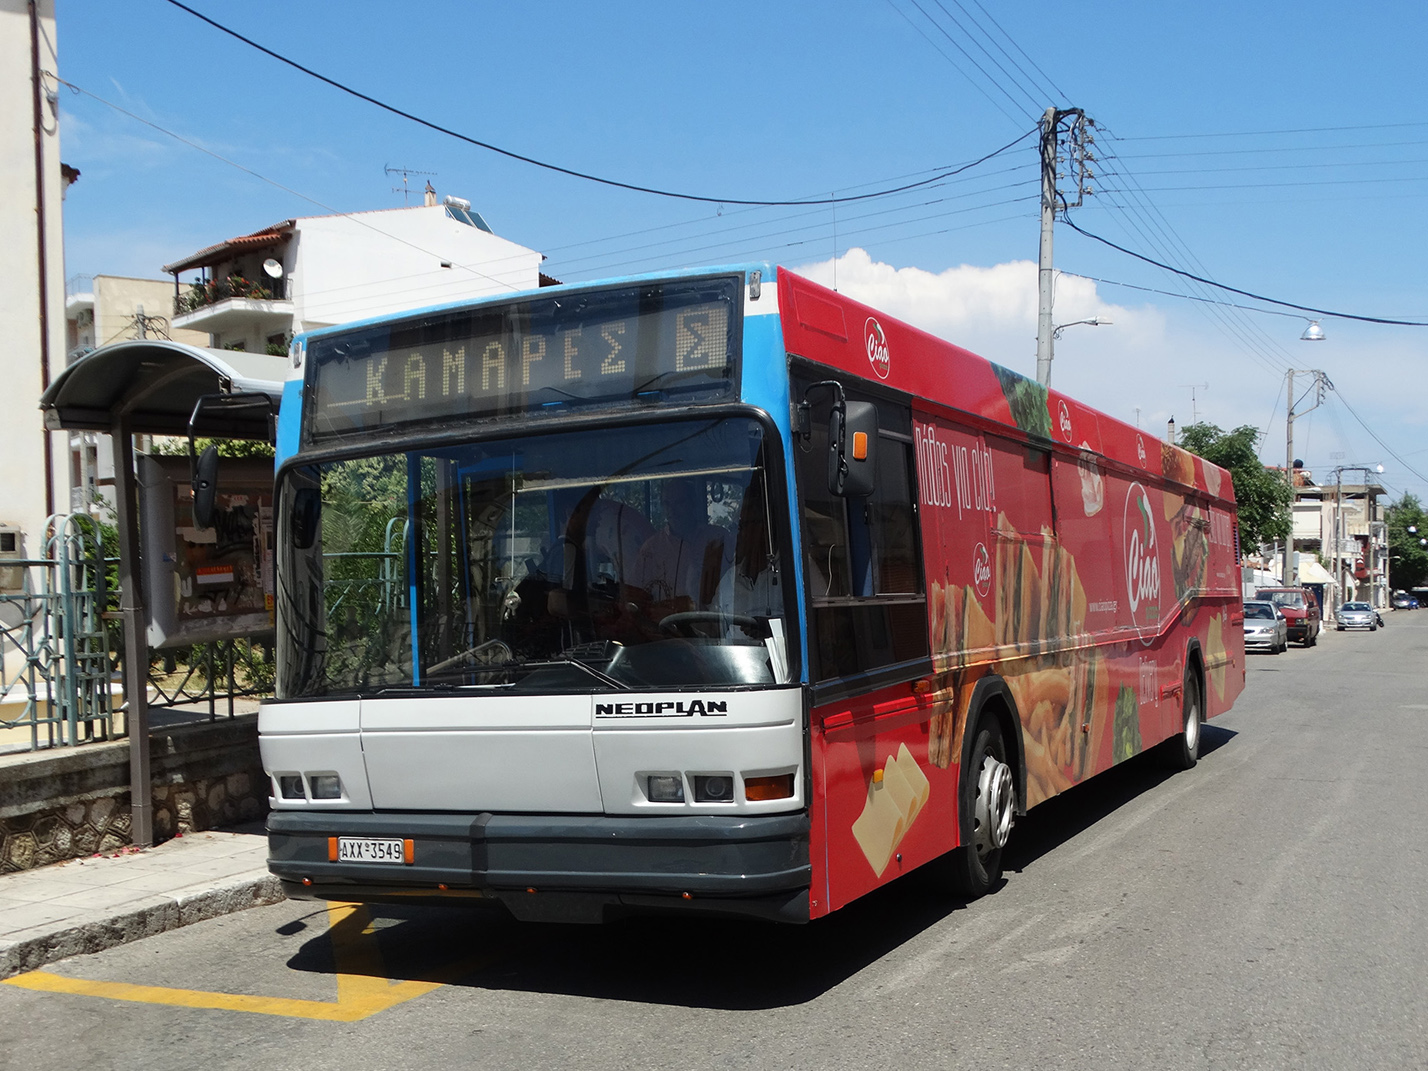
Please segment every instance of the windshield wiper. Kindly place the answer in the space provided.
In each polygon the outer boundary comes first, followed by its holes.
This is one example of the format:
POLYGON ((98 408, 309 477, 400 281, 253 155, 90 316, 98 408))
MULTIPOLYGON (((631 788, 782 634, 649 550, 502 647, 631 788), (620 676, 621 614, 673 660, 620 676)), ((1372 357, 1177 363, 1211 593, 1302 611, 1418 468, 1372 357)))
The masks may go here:
POLYGON ((505 668, 516 670, 551 668, 566 666, 575 666, 613 690, 627 690, 627 685, 568 653, 564 653, 556 658, 545 660, 510 663, 505 668))

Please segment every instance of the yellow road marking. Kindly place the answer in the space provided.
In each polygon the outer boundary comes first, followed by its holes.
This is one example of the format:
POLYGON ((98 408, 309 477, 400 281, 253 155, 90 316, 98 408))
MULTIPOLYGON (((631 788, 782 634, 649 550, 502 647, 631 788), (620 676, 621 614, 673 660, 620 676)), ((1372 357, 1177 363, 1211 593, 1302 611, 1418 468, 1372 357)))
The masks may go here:
POLYGON ((4 980, 5 984, 38 991, 70 994, 169 1006, 223 1010, 297 1018, 344 1022, 358 1021, 430 992, 480 967, 489 957, 453 964, 439 972, 440 981, 402 981, 393 983, 385 977, 385 969, 366 907, 354 904, 329 905, 329 933, 337 969, 337 998, 335 1002, 226 993, 73 978, 39 969, 4 980))

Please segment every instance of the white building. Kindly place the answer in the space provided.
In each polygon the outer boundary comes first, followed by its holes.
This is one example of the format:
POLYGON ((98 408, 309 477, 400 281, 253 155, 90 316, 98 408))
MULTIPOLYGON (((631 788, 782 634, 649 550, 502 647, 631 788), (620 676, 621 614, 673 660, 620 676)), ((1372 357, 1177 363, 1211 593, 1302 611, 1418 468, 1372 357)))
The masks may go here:
POLYGON ((293 219, 208 247, 162 268, 174 276, 174 328, 205 332, 212 346, 259 352, 284 352, 291 334, 400 311, 528 289, 553 281, 539 274, 542 254, 495 235, 469 203, 452 197, 439 204, 429 185, 423 206, 293 219), (197 269, 202 274, 181 280, 181 274, 197 269))
POLYGON ((64 436, 45 433, 38 402, 45 385, 65 366, 64 277, 61 204, 66 183, 60 159, 57 86, 36 73, 35 68, 58 70, 53 0, 40 0, 32 21, 30 5, 22 0, 0 0, 0 193, 0 248, 5 251, 4 285, 0 287, 0 376, 5 388, 5 411, 0 423, 0 556, 17 552, 31 558, 42 555, 45 517, 68 506, 64 436))

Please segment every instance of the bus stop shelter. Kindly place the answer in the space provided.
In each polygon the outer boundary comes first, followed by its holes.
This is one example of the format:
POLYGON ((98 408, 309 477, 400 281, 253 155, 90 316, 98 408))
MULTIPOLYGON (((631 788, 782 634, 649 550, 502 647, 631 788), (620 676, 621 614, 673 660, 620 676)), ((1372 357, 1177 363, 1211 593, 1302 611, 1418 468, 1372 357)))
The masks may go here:
POLYGON ((154 843, 148 699, 149 648, 138 515, 138 489, 133 442, 134 435, 188 436, 272 441, 275 417, 288 367, 287 357, 205 348, 163 340, 132 340, 105 346, 86 354, 55 378, 40 400, 47 430, 104 432, 112 436, 120 562, 121 616, 126 657, 124 666, 130 758, 132 841, 146 847, 154 843))

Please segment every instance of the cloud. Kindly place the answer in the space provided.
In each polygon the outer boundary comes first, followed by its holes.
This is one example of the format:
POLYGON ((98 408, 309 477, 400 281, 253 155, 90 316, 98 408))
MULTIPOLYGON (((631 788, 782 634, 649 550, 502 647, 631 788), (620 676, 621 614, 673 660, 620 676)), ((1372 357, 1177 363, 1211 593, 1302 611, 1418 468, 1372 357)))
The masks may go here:
MULTIPOLYGON (((1282 465, 1284 446, 1283 367, 1322 367, 1340 387, 1319 409, 1296 421, 1296 454, 1326 472, 1340 457, 1382 459, 1398 486, 1421 487, 1420 482, 1371 438, 1342 402, 1347 402, 1402 457, 1421 442, 1426 410, 1416 392, 1381 390, 1387 383, 1419 381, 1424 347, 1418 337, 1340 324, 1329 326, 1331 341, 1306 350, 1297 340, 1303 324, 1269 317, 1248 343, 1198 304, 1122 305, 1103 299, 1094 280, 1059 273, 1056 279, 1054 322, 1061 325, 1098 317, 1104 326, 1069 326, 1055 346, 1051 385, 1113 416, 1162 436, 1171 416, 1183 427, 1197 417, 1227 429, 1248 424, 1268 433, 1261 443, 1262 457, 1282 465)), ((835 285, 844 294, 1024 374, 1035 375, 1038 292, 1037 264, 1023 259, 990 266, 963 265, 936 272, 877 261, 859 247, 837 258, 806 264, 793 270, 829 287, 835 285)))

